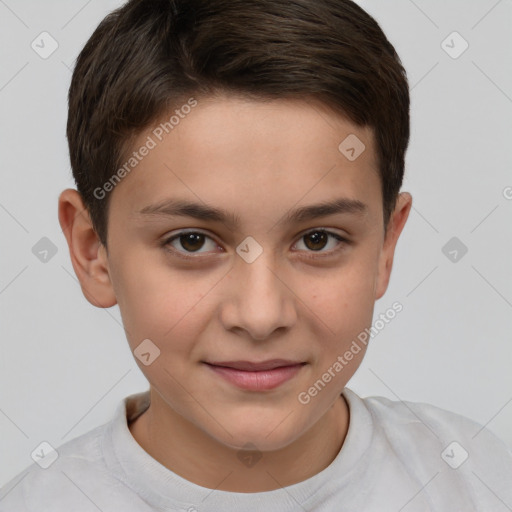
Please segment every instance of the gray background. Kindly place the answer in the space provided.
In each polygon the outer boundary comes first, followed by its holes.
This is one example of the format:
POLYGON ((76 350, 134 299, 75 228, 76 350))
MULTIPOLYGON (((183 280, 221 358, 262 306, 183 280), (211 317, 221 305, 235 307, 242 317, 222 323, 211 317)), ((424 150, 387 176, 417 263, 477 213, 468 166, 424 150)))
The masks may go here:
MULTIPOLYGON (((413 194, 413 209, 398 245, 390 287, 384 297, 376 303, 375 318, 398 300, 405 309, 372 340, 366 359, 348 386, 359 394, 430 403, 466 416, 486 425, 512 447, 512 206, 512 0, 472 0, 370 0, 358 2, 379 22, 402 58, 410 79, 412 100, 412 134, 403 189, 413 194), (469 48, 455 59, 443 49, 442 42, 455 30, 469 43, 469 48), (454 236, 469 250, 454 263, 441 249, 454 236)), ((148 387, 128 349, 117 306, 106 311, 92 307, 82 295, 72 269, 65 240, 57 221, 57 199, 61 190, 74 185, 71 176, 65 132, 68 87, 75 58, 101 19, 121 2, 112 0, 62 1, 0 0, 0 63, 1 153, 0 222, 1 228, 0 279, 1 344, 0 349, 0 486, 32 462, 30 453, 44 440, 55 447, 107 421, 121 398, 148 387), (43 30, 51 34, 59 48, 45 60, 30 47, 43 30), (45 236, 56 246, 57 253, 43 263, 31 250, 45 236)), ((462 41, 452 36, 446 42, 452 55, 463 49, 462 41)))

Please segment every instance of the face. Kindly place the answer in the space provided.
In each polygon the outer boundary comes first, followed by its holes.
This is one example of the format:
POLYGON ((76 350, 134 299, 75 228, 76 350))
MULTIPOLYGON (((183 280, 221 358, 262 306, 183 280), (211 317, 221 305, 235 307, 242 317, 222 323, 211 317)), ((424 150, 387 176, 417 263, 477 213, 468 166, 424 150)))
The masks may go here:
POLYGON ((250 442, 266 450, 282 448, 301 436, 330 409, 361 362, 365 347, 337 371, 332 368, 361 332, 371 325, 374 303, 385 291, 394 244, 385 246, 381 192, 372 131, 358 127, 314 103, 290 100, 265 102, 219 97, 201 100, 161 141, 150 128, 133 143, 132 152, 149 142, 148 135, 155 144, 112 192, 108 225, 108 272, 132 351, 144 349, 147 365, 136 359, 159 399, 154 405, 175 413, 224 445, 239 448, 250 442), (352 133, 366 146, 356 160, 347 158, 337 147, 352 133), (331 378, 314 394, 307 392, 330 369, 331 378), (258 368, 249 365, 275 360, 258 368))

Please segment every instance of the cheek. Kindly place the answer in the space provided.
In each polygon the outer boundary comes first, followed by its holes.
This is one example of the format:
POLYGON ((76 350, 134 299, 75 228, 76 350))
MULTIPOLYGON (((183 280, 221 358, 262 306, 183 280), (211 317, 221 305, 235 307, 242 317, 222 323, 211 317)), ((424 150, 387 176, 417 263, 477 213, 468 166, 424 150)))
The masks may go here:
POLYGON ((147 258, 144 265, 137 265, 134 257, 132 261, 126 260, 122 264, 119 275, 120 281, 119 291, 120 295, 119 305, 130 344, 133 350, 141 340, 148 338, 152 340, 160 347, 164 348, 173 343, 173 352, 186 348, 201 329, 208 316, 206 310, 208 306, 207 296, 217 280, 203 274, 173 270, 160 261, 150 265, 147 258))
POLYGON ((375 267, 360 260, 357 264, 348 265, 344 267, 340 267, 339 271, 332 272, 323 279, 312 279, 307 291, 311 301, 311 308, 334 334, 339 334, 340 329, 346 328, 352 325, 364 324, 371 320, 372 311, 374 303, 374 284, 376 275, 375 267))
MULTIPOLYGON (((352 264, 341 267, 338 272, 332 273, 324 281, 313 280, 309 288, 311 300, 305 301, 314 315, 312 320, 317 327, 316 337, 321 345, 321 349, 317 351, 318 357, 314 374, 315 379, 329 369, 337 360, 338 356, 343 356, 348 350, 353 353, 347 355, 351 360, 342 362, 343 370, 336 374, 335 382, 347 382, 360 364, 366 350, 366 345, 361 343, 358 337, 371 325, 375 300, 373 291, 376 272, 375 260, 362 257, 352 261, 352 264)), ((334 391, 337 386, 331 386, 334 391)))

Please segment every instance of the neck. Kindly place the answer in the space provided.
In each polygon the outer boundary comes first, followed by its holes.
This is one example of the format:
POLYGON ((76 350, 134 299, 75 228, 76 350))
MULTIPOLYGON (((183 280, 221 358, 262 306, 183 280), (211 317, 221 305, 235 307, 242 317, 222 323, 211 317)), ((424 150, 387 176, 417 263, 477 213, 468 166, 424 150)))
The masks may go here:
POLYGON ((248 493, 269 491, 294 484, 310 478, 324 469, 335 459, 343 444, 349 426, 349 408, 344 398, 341 394, 329 409, 311 428, 290 444, 280 449, 256 454, 259 460, 249 458, 255 454, 247 451, 247 465, 241 463, 241 450, 232 448, 221 443, 188 421, 162 401, 161 397, 151 389, 151 405, 145 412, 129 425, 132 436, 145 451, 161 464, 180 476, 202 487, 232 492, 248 493), (160 415, 158 411, 166 411, 160 415))

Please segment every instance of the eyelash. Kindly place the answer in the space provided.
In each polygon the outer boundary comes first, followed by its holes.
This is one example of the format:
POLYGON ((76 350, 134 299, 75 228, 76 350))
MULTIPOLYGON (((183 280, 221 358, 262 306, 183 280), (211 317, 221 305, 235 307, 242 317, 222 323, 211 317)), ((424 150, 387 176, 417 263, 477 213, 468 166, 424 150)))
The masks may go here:
MULTIPOLYGON (((299 241, 305 237, 313 233, 324 233, 334 238, 340 242, 336 248, 326 252, 304 251, 300 251, 298 252, 312 253, 304 256, 309 259, 316 259, 330 256, 344 249, 346 245, 350 244, 350 241, 336 233, 322 228, 316 228, 304 233, 299 237, 299 241)), ((197 230, 190 230, 186 231, 182 231, 167 238, 161 244, 164 249, 170 253, 186 260, 197 260, 203 256, 191 256, 183 252, 170 247, 170 244, 175 240, 186 234, 201 234, 215 242, 212 238, 201 231, 197 230)))

